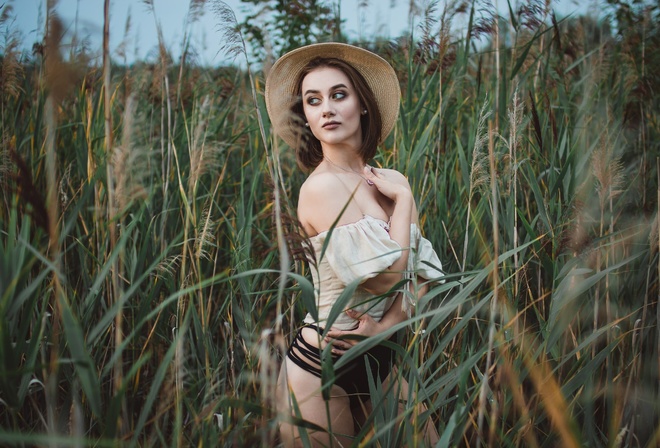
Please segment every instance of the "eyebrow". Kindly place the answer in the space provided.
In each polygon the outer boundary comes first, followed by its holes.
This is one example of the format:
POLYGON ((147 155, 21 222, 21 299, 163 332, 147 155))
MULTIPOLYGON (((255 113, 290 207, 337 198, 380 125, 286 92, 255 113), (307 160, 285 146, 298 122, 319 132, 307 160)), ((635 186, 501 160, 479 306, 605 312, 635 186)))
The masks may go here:
MULTIPOLYGON (((304 92, 303 96, 305 96, 309 94, 316 94, 321 92, 319 90, 309 89, 308 90, 304 92)), ((336 85, 335 85, 330 88, 331 91, 340 88, 347 88, 347 86, 345 84, 341 83, 336 85)))

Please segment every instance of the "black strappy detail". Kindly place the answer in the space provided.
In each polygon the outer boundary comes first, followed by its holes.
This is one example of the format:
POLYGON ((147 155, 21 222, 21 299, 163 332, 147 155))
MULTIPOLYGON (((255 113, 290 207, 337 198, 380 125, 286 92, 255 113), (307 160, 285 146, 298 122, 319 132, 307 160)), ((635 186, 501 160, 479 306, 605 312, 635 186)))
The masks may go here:
MULTIPOLYGON (((349 396, 352 409, 359 406, 361 398, 367 399, 369 395, 369 375, 382 382, 390 372, 394 361, 395 351, 383 345, 377 345, 366 352, 363 356, 354 359, 340 369, 335 370, 335 384, 343 389, 349 396)), ((302 336, 302 328, 312 328, 320 334, 325 330, 309 323, 299 330, 287 351, 287 357, 305 371, 319 378, 322 378, 322 350, 308 343, 302 336)), ((331 355, 333 363, 342 355, 331 355)), ((394 342, 397 336, 393 335, 390 341, 394 342)))
MULTIPOLYGON (((321 363, 321 350, 307 342, 302 335, 302 330, 301 328, 292 342, 287 352, 288 358, 305 371, 314 375, 319 378, 322 378, 321 363)), ((302 327, 304 328, 312 328, 320 334, 325 330, 317 326, 309 324, 302 327)), ((339 358, 339 355, 332 355, 333 362, 334 361, 339 358)))

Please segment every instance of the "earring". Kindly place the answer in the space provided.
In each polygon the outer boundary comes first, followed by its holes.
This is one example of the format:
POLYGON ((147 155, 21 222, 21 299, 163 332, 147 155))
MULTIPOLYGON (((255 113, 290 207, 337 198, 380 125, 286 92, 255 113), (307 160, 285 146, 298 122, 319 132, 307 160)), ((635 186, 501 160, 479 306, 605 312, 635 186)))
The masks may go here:
POLYGON ((305 122, 305 127, 309 127, 309 123, 307 122, 305 122))
POLYGON ((366 115, 368 113, 367 109, 365 109, 362 111, 362 115, 366 115))

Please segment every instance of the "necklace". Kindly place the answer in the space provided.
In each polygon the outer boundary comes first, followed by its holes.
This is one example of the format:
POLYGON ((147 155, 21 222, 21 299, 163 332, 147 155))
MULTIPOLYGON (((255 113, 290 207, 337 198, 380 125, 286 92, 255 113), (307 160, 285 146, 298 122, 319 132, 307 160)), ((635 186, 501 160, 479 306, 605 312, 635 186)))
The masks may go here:
POLYGON ((335 167, 344 171, 347 172, 353 173, 358 175, 364 179, 368 185, 373 186, 374 182, 368 179, 362 174, 358 172, 351 169, 348 169, 338 165, 333 162, 328 158, 324 155, 324 159, 328 162, 335 167))

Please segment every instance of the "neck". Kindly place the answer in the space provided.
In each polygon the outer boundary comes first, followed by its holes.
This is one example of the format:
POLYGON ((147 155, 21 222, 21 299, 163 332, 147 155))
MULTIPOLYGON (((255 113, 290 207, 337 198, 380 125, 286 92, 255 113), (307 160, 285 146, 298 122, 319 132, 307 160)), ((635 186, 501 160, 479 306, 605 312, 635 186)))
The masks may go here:
POLYGON ((324 159, 328 161, 330 165, 357 172, 361 172, 365 164, 365 163, 357 153, 345 151, 324 151, 323 154, 324 159))

